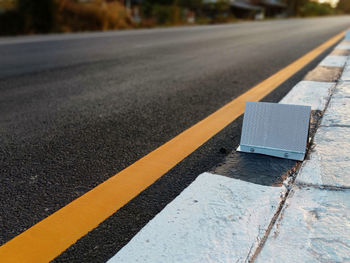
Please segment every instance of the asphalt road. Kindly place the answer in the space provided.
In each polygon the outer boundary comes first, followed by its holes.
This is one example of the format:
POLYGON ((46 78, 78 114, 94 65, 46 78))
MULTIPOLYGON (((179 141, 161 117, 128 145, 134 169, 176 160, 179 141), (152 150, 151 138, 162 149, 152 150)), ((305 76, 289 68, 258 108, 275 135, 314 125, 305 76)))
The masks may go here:
MULTIPOLYGON (((338 33, 350 26, 350 17, 334 17, 336 18, 279 20, 260 22, 249 22, 226 25, 115 32, 0 38, 0 245, 4 243, 123 169, 205 117, 253 86, 338 33)), ((114 254, 158 212, 202 172, 211 169, 239 144, 241 118, 225 129, 168 173, 162 178, 58 258, 57 262, 103 262, 114 254)), ((265 100, 277 102, 318 61, 315 61, 288 81, 265 100)))

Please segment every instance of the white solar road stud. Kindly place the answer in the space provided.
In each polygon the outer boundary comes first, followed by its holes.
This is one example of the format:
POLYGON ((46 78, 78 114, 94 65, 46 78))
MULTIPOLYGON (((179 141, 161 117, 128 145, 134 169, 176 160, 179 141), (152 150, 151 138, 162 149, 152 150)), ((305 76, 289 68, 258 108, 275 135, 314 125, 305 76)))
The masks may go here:
POLYGON ((308 137, 311 108, 310 106, 291 105, 274 103, 256 102, 246 102, 243 124, 240 145, 237 150, 241 152, 254 153, 262 154, 289 159, 302 161, 305 157, 306 147, 308 137))

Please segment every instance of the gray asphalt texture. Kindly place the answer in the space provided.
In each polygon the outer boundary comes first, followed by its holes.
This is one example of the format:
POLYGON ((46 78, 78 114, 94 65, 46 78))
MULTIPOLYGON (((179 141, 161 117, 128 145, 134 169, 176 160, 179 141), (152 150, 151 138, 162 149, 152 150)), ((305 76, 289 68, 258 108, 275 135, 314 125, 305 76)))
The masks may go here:
MULTIPOLYGON (((4 243, 139 159, 258 83, 346 28, 350 26, 350 17, 334 17, 330 18, 280 20, 261 22, 249 22, 226 25, 131 31, 8 38, 0 39, 0 243, 4 243)), ((56 262, 104 262, 130 240, 138 231, 202 172, 210 170, 238 146, 242 117, 210 140, 145 191, 57 258, 56 262)), ((265 101, 278 102, 289 89, 322 59, 325 53, 267 97, 265 101)))

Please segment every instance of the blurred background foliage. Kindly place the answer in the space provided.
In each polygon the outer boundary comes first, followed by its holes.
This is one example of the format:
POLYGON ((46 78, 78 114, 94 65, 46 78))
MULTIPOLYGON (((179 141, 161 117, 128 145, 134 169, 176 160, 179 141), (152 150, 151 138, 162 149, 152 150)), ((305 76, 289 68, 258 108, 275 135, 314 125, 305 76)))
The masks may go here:
POLYGON ((318 16, 331 15, 335 14, 336 10, 328 3, 324 3, 320 4, 321 3, 312 2, 308 1, 310 2, 306 2, 300 9, 300 15, 304 17, 307 16, 318 16))
POLYGON ((338 11, 342 13, 348 13, 349 15, 350 11, 350 0, 339 0, 337 7, 338 11))
MULTIPOLYGON (((10 35, 61 32, 94 31, 132 28, 191 24, 195 23, 200 24, 220 23, 231 22, 237 20, 236 15, 232 10, 232 1, 228 0, 0 0, 0 35, 10 35)), ((273 0, 280 1, 286 6, 286 10, 275 17, 298 16, 306 17, 311 16, 331 15, 341 13, 350 13, 350 0, 340 0, 336 9, 329 4, 321 4, 313 0, 273 0)), ((257 12, 246 15, 245 19, 261 19, 265 16, 257 16, 257 12)), ((257 4, 260 0, 239 0, 257 4)))

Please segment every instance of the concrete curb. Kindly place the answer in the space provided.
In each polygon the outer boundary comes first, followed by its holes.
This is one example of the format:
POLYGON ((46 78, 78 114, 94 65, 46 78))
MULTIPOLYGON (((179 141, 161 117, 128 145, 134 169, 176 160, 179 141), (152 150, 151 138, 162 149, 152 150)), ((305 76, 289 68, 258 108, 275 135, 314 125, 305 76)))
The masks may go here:
POLYGON ((334 52, 326 58, 282 99, 279 103, 310 105, 314 111, 325 113, 323 120, 314 140, 316 147, 302 165, 298 164, 294 171, 286 178, 281 186, 263 186, 211 173, 202 174, 174 200, 170 203, 152 220, 125 246, 113 257, 109 260, 110 263, 123 262, 280 262, 313 262, 321 259, 337 262, 349 260, 350 248, 350 179, 344 177, 340 170, 350 168, 349 140, 344 140, 346 129, 350 129, 350 123, 346 118, 350 113, 345 104, 350 97, 350 82, 346 82, 350 75, 350 62, 347 58, 350 46, 344 41, 336 47, 334 52), (323 144, 329 142, 331 136, 337 135, 338 140, 333 140, 329 149, 323 144), (332 155, 340 157, 333 160, 330 169, 328 164, 332 155), (328 241, 330 228, 333 233, 328 241), (345 144, 338 152, 339 144, 345 144), (336 206, 339 198, 341 206, 336 206), (340 192, 331 192, 338 188, 340 192), (337 225, 329 225, 336 221, 337 225))
MULTIPOLYGON (((308 159, 302 165, 285 205, 268 238, 265 245, 257 257, 257 262, 279 262, 282 257, 284 262, 346 262, 350 260, 350 175, 348 171, 350 167, 350 139, 348 135, 350 131, 350 123, 348 117, 350 113, 349 103, 350 99, 350 82, 346 80, 349 73, 349 57, 342 75, 330 97, 329 107, 326 107, 322 122, 315 136, 313 147, 308 159)), ((350 50, 350 45, 341 44, 336 47, 350 50)))

